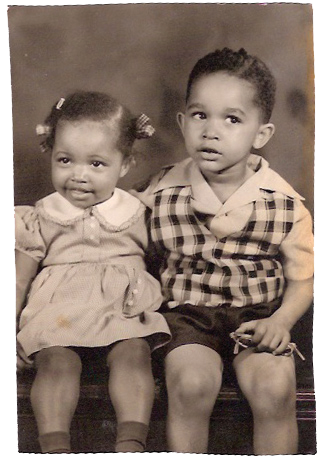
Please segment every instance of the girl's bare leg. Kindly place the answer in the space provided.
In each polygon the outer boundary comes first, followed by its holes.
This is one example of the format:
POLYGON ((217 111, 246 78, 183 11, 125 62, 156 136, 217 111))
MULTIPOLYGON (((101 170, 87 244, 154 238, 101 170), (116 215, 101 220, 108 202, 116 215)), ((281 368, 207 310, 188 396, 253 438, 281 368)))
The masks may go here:
POLYGON ((118 343, 113 347, 108 356, 109 374, 109 389, 110 397, 116 413, 118 428, 116 452, 129 452, 144 451, 146 440, 154 398, 154 393, 155 385, 151 365, 151 352, 148 343, 143 339, 130 339, 118 343))
POLYGON ((190 344, 177 347, 167 355, 165 362, 166 379, 168 395, 168 413, 167 426, 168 446, 170 451, 193 453, 207 453, 210 417, 221 386, 222 378, 222 361, 218 353, 208 347, 197 344, 190 344))
POLYGON ((65 433, 65 437, 69 436, 70 425, 78 402, 81 370, 81 361, 78 355, 73 351, 69 349, 60 347, 51 347, 51 348, 40 350, 36 356, 36 363, 37 373, 31 389, 31 400, 32 406, 37 423, 40 440, 44 434, 51 434, 56 432, 65 433))
POLYGON ((253 414, 254 428, 254 453, 258 455, 296 454, 298 447, 298 431, 296 417, 296 382, 294 361, 293 357, 275 356, 270 353, 254 353, 250 349, 242 352, 235 358, 234 365, 240 387, 249 402, 253 414))

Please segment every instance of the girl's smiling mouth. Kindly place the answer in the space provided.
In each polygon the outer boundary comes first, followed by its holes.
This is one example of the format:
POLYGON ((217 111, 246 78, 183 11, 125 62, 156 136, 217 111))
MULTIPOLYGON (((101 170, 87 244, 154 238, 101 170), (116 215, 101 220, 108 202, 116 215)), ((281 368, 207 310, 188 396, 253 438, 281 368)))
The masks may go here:
POLYGON ((81 196, 86 195, 92 192, 90 190, 78 187, 74 187, 76 188, 70 188, 69 191, 72 195, 77 196, 81 196))

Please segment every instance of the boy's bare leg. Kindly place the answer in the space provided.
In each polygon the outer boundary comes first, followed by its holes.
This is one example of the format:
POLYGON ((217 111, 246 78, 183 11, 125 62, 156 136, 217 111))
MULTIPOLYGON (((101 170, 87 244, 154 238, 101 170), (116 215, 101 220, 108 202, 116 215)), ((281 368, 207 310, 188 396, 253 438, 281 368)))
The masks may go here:
POLYGON ((208 445, 209 425, 210 417, 221 386, 222 378, 222 360, 218 353, 205 346, 197 344, 187 344, 179 347, 170 352, 165 359, 165 366, 168 397, 168 412, 167 425, 168 447, 171 452, 206 453, 208 445))
POLYGON ((239 384, 250 405, 253 414, 254 426, 254 453, 258 455, 296 454, 298 447, 298 432, 296 416, 296 387, 295 366, 293 357, 275 356, 270 353, 256 353, 249 349, 240 353, 234 360, 234 366, 239 384))

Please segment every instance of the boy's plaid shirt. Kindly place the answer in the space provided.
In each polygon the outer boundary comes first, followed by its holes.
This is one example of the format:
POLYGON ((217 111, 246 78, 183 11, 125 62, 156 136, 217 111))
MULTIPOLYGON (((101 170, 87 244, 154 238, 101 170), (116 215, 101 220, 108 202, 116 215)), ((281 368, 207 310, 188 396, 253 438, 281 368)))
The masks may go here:
POLYGON ((292 228, 294 204, 293 200, 275 193, 264 192, 264 199, 255 202, 253 212, 249 221, 243 230, 228 237, 217 239, 203 223, 204 215, 197 216, 190 204, 190 187, 177 187, 160 191, 156 195, 151 217, 151 236, 153 242, 166 259, 161 275, 163 291, 170 308, 179 304, 188 303, 197 305, 216 306, 220 305, 239 306, 269 302, 283 294, 284 277, 278 249, 283 239, 292 228))
MULTIPOLYGON (((242 229, 226 236, 217 238, 207 227, 207 215, 196 211, 192 204, 192 189, 190 185, 178 186, 156 187, 150 198, 149 206, 152 210, 150 218, 150 224, 152 244, 157 252, 155 263, 161 266, 160 273, 164 296, 170 309, 184 303, 208 306, 234 306, 238 307, 271 301, 283 295, 285 281, 280 249, 282 243, 292 229, 295 221, 295 198, 279 191, 261 189, 257 199, 253 201, 251 215, 242 229)), ((160 181, 171 168, 166 168, 159 177, 160 181)), ((140 198, 144 189, 135 194, 140 198)))

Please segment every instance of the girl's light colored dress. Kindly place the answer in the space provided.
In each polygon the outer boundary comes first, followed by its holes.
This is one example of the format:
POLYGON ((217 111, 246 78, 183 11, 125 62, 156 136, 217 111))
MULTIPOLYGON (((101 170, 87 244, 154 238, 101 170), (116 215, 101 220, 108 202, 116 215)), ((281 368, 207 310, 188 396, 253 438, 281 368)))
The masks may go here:
POLYGON ((16 226, 16 249, 28 255, 40 263, 41 270, 34 280, 20 319, 20 330, 17 338, 27 355, 52 346, 74 346, 95 347, 109 345, 120 340, 139 337, 148 337, 153 350, 170 340, 170 333, 166 321, 157 311, 163 300, 161 293, 159 282, 146 271, 144 260, 144 253, 148 243, 148 237, 145 222, 145 208, 138 199, 120 189, 116 189, 112 197, 103 203, 84 209, 75 207, 59 194, 54 193, 38 201, 35 206, 17 206, 15 210, 16 226))

